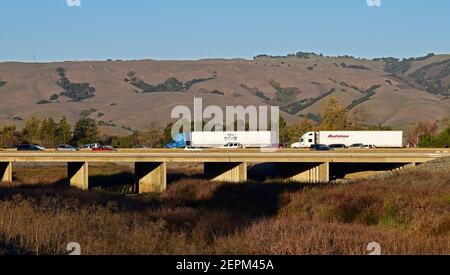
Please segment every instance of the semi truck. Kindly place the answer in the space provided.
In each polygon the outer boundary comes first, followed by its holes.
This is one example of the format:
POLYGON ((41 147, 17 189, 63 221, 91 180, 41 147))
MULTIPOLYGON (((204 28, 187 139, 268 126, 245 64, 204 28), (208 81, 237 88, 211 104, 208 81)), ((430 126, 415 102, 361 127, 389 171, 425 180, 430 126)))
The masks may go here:
POLYGON ((310 148, 315 145, 326 145, 328 146, 336 144, 342 144, 348 147, 357 144, 361 144, 373 146, 380 148, 403 148, 403 131, 320 131, 318 132, 309 132, 303 135, 298 142, 291 145, 292 148, 310 148))
POLYGON ((165 148, 170 148, 174 149, 179 148, 184 148, 189 146, 193 147, 208 148, 220 148, 230 143, 238 143, 245 148, 262 148, 272 146, 272 133, 269 131, 236 131, 234 132, 200 132, 184 133, 178 134, 173 142, 165 146, 165 148))

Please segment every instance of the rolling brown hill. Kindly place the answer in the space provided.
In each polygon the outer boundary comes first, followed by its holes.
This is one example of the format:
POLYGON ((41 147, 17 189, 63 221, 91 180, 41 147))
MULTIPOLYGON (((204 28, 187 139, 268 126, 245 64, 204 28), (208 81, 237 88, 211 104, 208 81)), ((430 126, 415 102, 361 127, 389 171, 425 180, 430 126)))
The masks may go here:
POLYGON ((402 60, 391 58, 369 60, 350 57, 325 57, 321 55, 301 53, 282 57, 259 56, 252 60, 237 59, 225 60, 220 59, 192 61, 152 61, 154 60, 45 63, 0 63, 0 124, 15 124, 20 127, 27 118, 33 115, 58 119, 65 115, 72 123, 84 116, 92 118, 100 122, 104 131, 125 134, 130 129, 142 129, 154 122, 163 125, 171 120, 170 115, 172 108, 177 105, 192 106, 194 96, 203 97, 205 105, 280 105, 284 116, 290 122, 305 118, 316 119, 321 104, 327 97, 334 96, 351 110, 363 109, 367 123, 403 128, 415 122, 442 119, 450 116, 450 55, 429 55, 425 57, 402 60))

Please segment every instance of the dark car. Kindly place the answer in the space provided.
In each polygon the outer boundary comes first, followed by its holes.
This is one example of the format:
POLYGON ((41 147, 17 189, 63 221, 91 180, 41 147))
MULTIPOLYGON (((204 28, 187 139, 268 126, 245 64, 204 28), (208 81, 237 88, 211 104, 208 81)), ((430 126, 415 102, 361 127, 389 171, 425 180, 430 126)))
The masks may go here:
POLYGON ((17 148, 18 151, 44 151, 45 149, 45 148, 39 145, 31 144, 24 144, 22 145, 18 145, 17 148))
POLYGON ((333 144, 328 146, 330 147, 328 148, 335 149, 345 149, 348 147, 344 144, 333 144))
POLYGON ((357 144, 352 144, 350 147, 350 148, 355 149, 365 148, 364 147, 365 145, 361 143, 355 143, 357 144))
POLYGON ((315 144, 317 145, 313 145, 309 148, 313 151, 328 151, 332 150, 329 146, 321 144, 315 144))

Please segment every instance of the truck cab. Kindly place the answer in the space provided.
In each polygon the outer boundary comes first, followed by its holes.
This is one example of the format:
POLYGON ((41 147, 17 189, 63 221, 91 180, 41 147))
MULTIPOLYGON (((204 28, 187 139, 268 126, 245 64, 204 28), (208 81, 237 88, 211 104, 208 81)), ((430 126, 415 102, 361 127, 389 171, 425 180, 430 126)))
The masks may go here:
POLYGON ((189 141, 189 137, 187 133, 180 133, 182 134, 177 134, 177 135, 173 141, 174 142, 165 145, 164 148, 169 149, 181 149, 186 148, 186 147, 191 145, 191 142, 189 141))
POLYGON ((310 147, 316 144, 316 133, 314 132, 308 132, 301 137, 298 143, 295 143, 291 145, 291 148, 312 148, 310 147))

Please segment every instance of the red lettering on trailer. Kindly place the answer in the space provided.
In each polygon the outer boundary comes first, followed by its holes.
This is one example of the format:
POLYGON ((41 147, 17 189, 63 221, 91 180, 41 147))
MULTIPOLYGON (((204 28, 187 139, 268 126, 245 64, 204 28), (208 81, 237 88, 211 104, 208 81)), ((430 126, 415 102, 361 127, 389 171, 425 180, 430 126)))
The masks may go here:
POLYGON ((347 135, 333 135, 331 134, 327 137, 330 138, 348 138, 351 136, 347 135))

